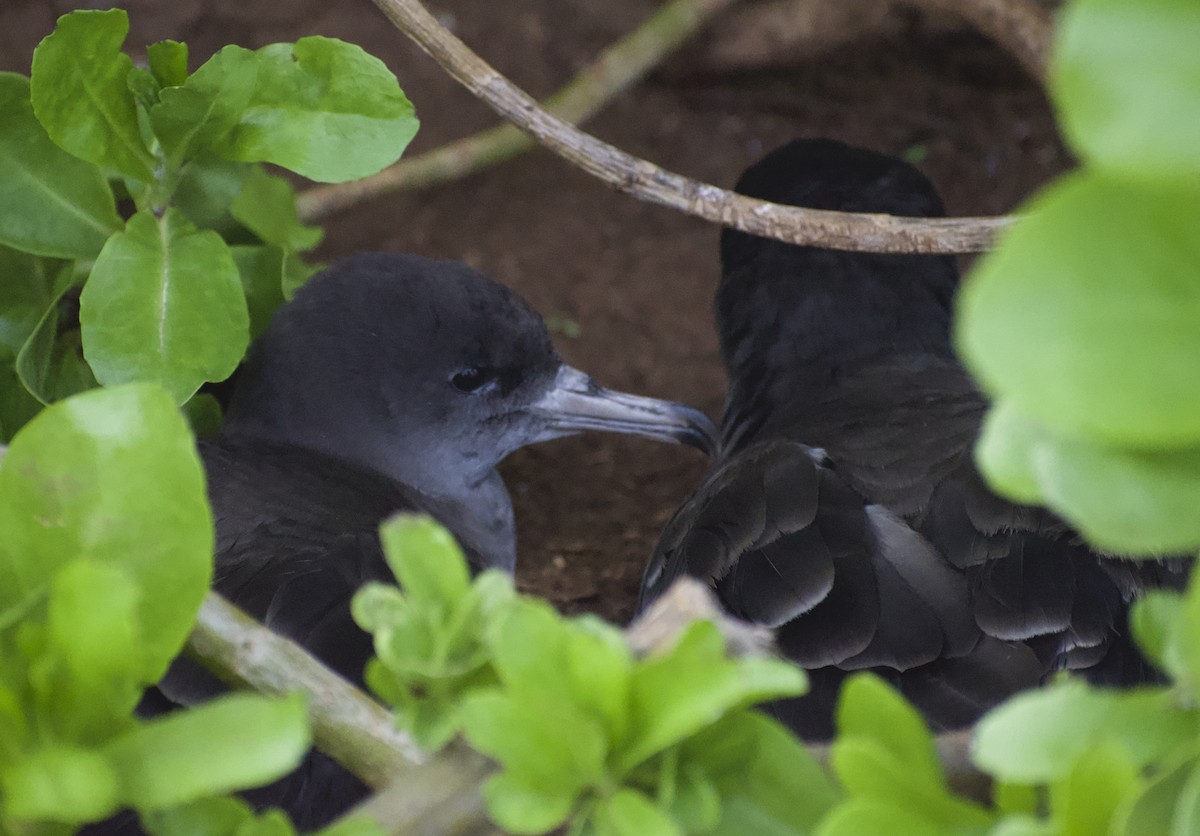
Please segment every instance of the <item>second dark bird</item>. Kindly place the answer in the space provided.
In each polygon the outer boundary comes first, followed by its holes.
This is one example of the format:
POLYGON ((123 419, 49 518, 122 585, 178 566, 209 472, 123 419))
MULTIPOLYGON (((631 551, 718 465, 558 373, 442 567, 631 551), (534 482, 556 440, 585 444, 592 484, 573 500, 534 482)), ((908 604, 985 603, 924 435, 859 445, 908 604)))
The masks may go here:
MULTIPOLYGON (((1098 683, 1128 684, 1155 677, 1128 638, 1127 605, 1146 585, 1180 584, 1184 569, 1178 562, 1134 562, 1097 556, 1052 513, 1003 501, 985 486, 971 459, 986 403, 952 352, 950 323, 958 272, 952 256, 851 253, 796 246, 726 230, 721 239, 722 280, 714 303, 721 348, 730 382, 723 421, 721 453, 705 481, 668 523, 643 580, 643 605, 663 592, 675 577, 688 574, 709 582, 732 614, 776 628, 781 651, 810 670, 811 694, 772 706, 776 714, 807 739, 828 738, 839 684, 849 671, 871 669, 896 685, 938 730, 963 727, 1012 692, 1035 685, 1056 669, 1079 670, 1098 683)), ((932 185, 912 166, 893 158, 826 140, 797 140, 746 170, 735 189, 746 196, 819 209, 933 217, 944 213, 932 185)))

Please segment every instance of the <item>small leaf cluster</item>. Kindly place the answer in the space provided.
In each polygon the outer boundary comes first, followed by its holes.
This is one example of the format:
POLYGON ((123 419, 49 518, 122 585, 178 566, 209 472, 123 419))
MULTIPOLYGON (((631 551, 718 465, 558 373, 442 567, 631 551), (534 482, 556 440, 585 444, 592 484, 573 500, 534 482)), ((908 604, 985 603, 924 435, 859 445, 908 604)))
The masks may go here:
POLYGON ((352 614, 359 625, 373 634, 376 657, 369 662, 364 676, 369 687, 395 707, 398 722, 426 749, 437 750, 461 731, 460 705, 463 694, 471 689, 496 682, 484 636, 491 614, 509 603, 514 595, 510 578, 498 570, 487 570, 472 581, 461 551, 450 533, 427 516, 399 515, 381 527, 381 539, 389 566, 403 588, 374 582, 363 586, 352 601, 352 614))
POLYGON ((0 832, 66 832, 129 806, 140 811, 165 810, 193 800, 267 782, 296 765, 310 743, 304 701, 234 694, 193 710, 140 721, 132 714, 146 685, 158 681, 182 646, 211 579, 213 535, 202 470, 191 435, 173 400, 157 385, 136 384, 79 394, 47 409, 18 432, 0 465, 0 675, 0 832))
POLYGON ((564 618, 545 602, 515 595, 505 574, 485 573, 471 582, 463 556, 449 535, 424 518, 400 517, 383 525, 384 551, 404 591, 377 585, 361 590, 353 605, 357 620, 374 633, 378 657, 368 667, 367 680, 379 694, 397 706, 399 719, 426 745, 440 745, 461 729, 468 743, 502 765, 484 787, 490 814, 504 829, 518 833, 544 832, 569 822, 571 832, 607 834, 806 832, 833 802, 836 794, 828 778, 800 743, 774 721, 747 709, 753 703, 803 692, 806 678, 798 668, 773 658, 729 658, 718 628, 704 621, 690 626, 673 648, 646 658, 636 658, 618 629, 594 617, 564 618))
POLYGON ((1051 185, 1025 207, 1025 216, 971 275, 960 297, 957 343, 968 365, 996 399, 978 450, 981 467, 994 485, 1016 500, 1049 505, 1075 525, 1095 546, 1127 555, 1153 555, 1194 552, 1200 543, 1200 381, 1200 239, 1195 232, 1200 210, 1200 6, 1192 0, 1075 0, 1061 14, 1049 86, 1065 135, 1085 165, 1051 185))
MULTIPOLYGON (((0 72, 0 438, 7 439, 44 405, 93 386, 141 381, 158 383, 184 404, 204 382, 223 380, 238 366, 250 339, 264 328, 276 307, 313 273, 299 255, 317 245, 322 232, 299 221, 291 184, 262 167, 269 162, 318 181, 347 181, 376 171, 398 158, 418 127, 411 105, 386 66, 357 47, 332 38, 310 37, 253 51, 229 45, 189 74, 187 45, 169 40, 146 47, 147 67, 136 66, 122 48, 130 25, 123 9, 67 13, 36 49, 30 77, 0 72)), ((194 407, 189 414, 212 411, 208 404, 194 407)))

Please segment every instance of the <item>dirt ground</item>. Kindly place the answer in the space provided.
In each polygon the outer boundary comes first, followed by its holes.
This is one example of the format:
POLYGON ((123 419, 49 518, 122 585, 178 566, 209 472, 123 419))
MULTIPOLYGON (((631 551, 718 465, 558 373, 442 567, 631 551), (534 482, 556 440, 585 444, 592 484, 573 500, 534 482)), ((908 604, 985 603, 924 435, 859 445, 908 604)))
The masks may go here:
MULTIPOLYGON (((760 154, 796 136, 826 136, 913 158, 941 189, 951 215, 1008 212, 1034 189, 1069 165, 1042 93, 1004 53, 971 32, 909 12, 843 16, 830 32, 834 45, 773 48, 745 31, 746 9, 726 13, 642 84, 617 99, 586 127, 606 141, 682 173, 727 186, 760 154)), ((709 312, 718 276, 716 227, 617 194, 541 150, 457 183, 376 200, 328 220, 322 259, 362 249, 384 249, 465 260, 525 295, 545 315, 578 323, 578 336, 556 335, 561 355, 608 386, 688 402, 718 419, 725 385, 709 312)), ((699 452, 624 438, 599 436, 562 440, 516 453, 501 467, 515 500, 519 532, 519 581, 522 588, 545 596, 567 611, 588 610, 622 621, 632 612, 643 565, 662 526, 705 469, 699 452)), ((392 67, 423 123, 410 153, 418 153, 494 124, 497 119, 390 26, 369 0, 273 0, 135 0, 119 3, 60 0, 3 0, 0 4, 0 69, 27 72, 33 47, 70 8, 123 6, 131 12, 131 51, 166 36, 190 43, 193 68, 226 42, 252 47, 318 33, 357 42, 392 67)), ((566 81, 603 47, 634 28, 658 7, 660 0, 442 0, 429 5, 464 40, 531 94, 542 98, 566 81)))

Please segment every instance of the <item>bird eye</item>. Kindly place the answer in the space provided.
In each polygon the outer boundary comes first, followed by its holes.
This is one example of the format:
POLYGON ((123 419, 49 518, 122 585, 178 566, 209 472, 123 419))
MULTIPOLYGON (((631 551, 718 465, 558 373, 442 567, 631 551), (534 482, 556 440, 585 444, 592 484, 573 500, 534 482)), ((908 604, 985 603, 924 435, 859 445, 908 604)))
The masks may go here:
POLYGON ((472 367, 467 367, 454 374, 451 378, 451 384, 460 391, 466 393, 475 392, 495 379, 495 372, 491 369, 472 367))

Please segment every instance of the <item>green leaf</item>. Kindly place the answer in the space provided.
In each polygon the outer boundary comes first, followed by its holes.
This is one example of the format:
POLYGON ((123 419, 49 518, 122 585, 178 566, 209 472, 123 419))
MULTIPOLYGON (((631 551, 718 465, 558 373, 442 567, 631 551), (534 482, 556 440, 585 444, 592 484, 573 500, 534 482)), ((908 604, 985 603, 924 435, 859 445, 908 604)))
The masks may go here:
POLYGON ((837 710, 837 723, 840 739, 865 738, 883 746, 894 758, 905 764, 912 778, 940 787, 944 785, 945 777, 932 736, 918 712, 890 686, 873 674, 861 673, 850 676, 843 686, 837 710))
MULTIPOLYGON (((1147 590, 1133 605, 1129 615, 1130 628, 1140 649, 1152 663, 1175 679, 1181 678, 1185 672, 1183 661, 1179 656, 1179 648, 1176 644, 1178 628, 1184 617, 1184 599, 1179 593, 1165 590, 1147 590)), ((1195 642, 1200 646, 1200 635, 1195 642)))
POLYGON ((779 832, 811 832, 838 800, 840 795, 827 774, 804 745, 777 722, 753 710, 740 710, 681 744, 680 761, 703 770, 714 783, 722 801, 722 817, 715 833, 732 834, 764 831, 768 822, 779 832), (749 817, 756 823, 752 831, 744 824, 749 817))
POLYGON ((254 339, 267 328, 275 311, 285 300, 282 291, 286 252, 280 247, 272 245, 255 246, 241 245, 230 247, 231 253, 238 270, 246 300, 249 316, 250 339, 254 339))
POLYGON ((150 45, 146 48, 148 62, 152 73, 162 88, 177 86, 184 84, 188 77, 188 48, 186 44, 167 39, 150 45))
POLYGON ((283 293, 286 300, 290 300, 299 288, 304 285, 324 267, 318 264, 309 264, 297 255, 293 253, 285 253, 284 262, 284 274, 282 284, 283 293))
POLYGON ((1171 832, 1172 836, 1190 836, 1198 832, 1200 828, 1200 766, 1193 766, 1181 788, 1172 818, 1172 825, 1171 832))
POLYGON ((182 645, 211 579, 213 541, 212 520, 205 493, 203 472, 192 438, 175 406, 162 390, 149 385, 87 392, 47 408, 15 436, 0 469, 0 613, 25 604, 44 593, 58 568, 79 558, 122 567, 142 589, 137 607, 144 682, 157 681, 182 645))
POLYGON ((223 48, 207 61, 180 86, 167 87, 161 91, 158 104, 149 110, 149 119, 154 132, 172 160, 181 161, 194 157, 198 151, 209 148, 227 135, 239 122, 254 93, 258 64, 255 53, 237 46, 230 45, 223 48))
POLYGON ((100 254, 82 294, 80 314, 85 356, 100 382, 108 386, 137 380, 158 382, 171 392, 178 404, 187 401, 203 382, 223 380, 235 369, 244 354, 249 338, 249 319, 237 269, 226 243, 214 231, 199 231, 178 210, 170 209, 161 220, 143 211, 131 218, 125 231, 112 237, 100 254))
POLYGON ((118 780, 103 756, 87 750, 63 747, 37 749, 3 771, 0 777, 4 814, 11 819, 34 821, 38 820, 76 824, 100 819, 116 811, 118 804, 118 780))
POLYGON ((609 740, 622 741, 626 733, 629 720, 628 708, 634 660, 622 632, 595 617, 584 616, 571 621, 572 629, 565 647, 566 661, 562 674, 570 680, 572 690, 582 707, 601 722, 609 740))
MULTIPOLYGON (((606 742, 599 726, 570 705, 553 699, 518 700, 494 690, 468 693, 461 707, 461 717, 466 737, 474 748, 500 762, 507 773, 523 785, 551 795, 572 797, 605 775, 606 742)), ((532 692, 538 683, 526 683, 532 692)))
POLYGON ((69 264, 62 267, 52 281, 50 300, 36 326, 17 355, 15 367, 22 383, 30 394, 43 404, 48 404, 97 386, 96 378, 83 358, 79 328, 63 314, 63 298, 72 288, 76 278, 69 264))
POLYGON ((64 675, 56 684, 52 697, 59 721, 59 732, 69 740, 96 743, 112 733, 111 717, 130 715, 139 700, 148 670, 139 643, 137 618, 140 590, 128 571, 116 564, 76 560, 61 568, 52 580, 48 611, 46 655, 61 663, 64 675))
POLYGON ((1200 7, 1192 0, 1141 0, 1133 5, 1123 0, 1078 0, 1065 7, 1056 27, 1056 45, 1050 81, 1063 131, 1082 156, 1095 165, 1130 173, 1170 177, 1200 174, 1200 78, 1200 7))
POLYGON ((280 700, 247 694, 229 694, 184 712, 176 712, 147 722, 108 743, 103 751, 119 777, 123 802, 141 809, 154 810, 183 803, 206 796, 266 784, 296 767, 310 745, 304 697, 296 695, 280 700))
POLYGON ((229 210, 254 166, 225 160, 207 152, 201 152, 198 156, 183 165, 172 198, 173 205, 183 211, 193 223, 200 227, 229 232, 237 228, 229 210))
POLYGON ((70 258, 90 258, 95 256, 112 233, 120 229, 121 222, 116 212, 113 194, 99 168, 66 153, 53 143, 35 117, 30 102, 30 82, 24 76, 0 71, 0 243, 37 255, 70 258))
POLYGON ((618 763, 624 770, 696 733, 731 710, 769 699, 803 693, 807 681, 799 668, 780 660, 748 658, 734 661, 726 658, 724 641, 716 627, 707 621, 691 624, 671 652, 646 660, 634 670, 631 686, 631 715, 628 746, 619 754, 618 763))
MULTIPOLYGON (((1195 755, 1190 755, 1164 767, 1132 797, 1126 798, 1121 810, 1116 813, 1110 831, 1115 836, 1143 836, 1147 834, 1171 834, 1171 826, 1178 802, 1182 800, 1182 793, 1196 767, 1195 755)), ((1180 836, 1192 831, 1182 831, 1180 836)))
POLYGON ((145 812, 140 818, 144 829, 154 836, 235 836, 241 827, 254 819, 254 813, 244 801, 229 796, 202 799, 178 806, 145 812))
POLYGON ((984 258, 965 284, 958 301, 957 346, 970 367, 992 393, 1011 400, 1018 410, 1056 431, 1117 443, 1160 448, 1200 445, 1200 385, 1194 360, 1200 353, 1200 282, 1196 282, 1196 265, 1200 263, 1200 242, 1191 219, 1200 216, 1200 187, 1190 179, 1149 189, 1091 172, 1064 177, 1027 207, 1027 215, 1004 238, 1000 247, 984 258))
POLYGON ((1054 819, 1059 822, 1063 836, 1090 836, 1109 833, 1116 810, 1125 798, 1131 796, 1138 788, 1138 770, 1131 760, 1128 750, 1113 741, 1104 741, 1090 748, 1080 756, 1065 779, 1052 787, 1051 797, 1054 819))
POLYGON ((940 828, 939 832, 956 828, 984 828, 992 822, 992 815, 975 804, 951 795, 944 787, 929 784, 926 776, 910 771, 909 764, 898 758, 878 741, 863 737, 839 737, 832 745, 830 758, 833 770, 847 793, 852 796, 867 798, 906 809, 940 828))
POLYGON ((1066 776, 1086 750, 1108 739, 1125 747, 1137 768, 1171 752, 1179 743, 1195 737, 1200 721, 1195 712, 1175 709, 1171 693, 1164 690, 1145 688, 1122 692, 1094 689, 1079 681, 1068 680, 1047 688, 1018 695, 987 714, 976 727, 971 759, 981 768, 999 779, 1022 783, 1046 783, 1066 776))
POLYGON ((461 549, 450 533, 432 518, 424 515, 398 514, 383 523, 380 529, 380 536, 385 556, 391 569, 408 595, 423 602, 455 603, 468 593, 471 582, 465 559, 461 549))
POLYGON ((1095 546, 1128 556, 1161 556, 1200 547, 1200 518, 1192 512, 1200 501, 1200 446, 1158 450, 1140 450, 1052 431, 1003 400, 985 424, 979 447, 979 462, 983 472, 997 489, 1019 501, 1044 503, 1078 528, 1095 546))
POLYGON ((295 193, 290 183, 283 178, 269 174, 260 167, 255 167, 245 181, 241 192, 231 206, 232 216, 266 243, 278 245, 289 250, 304 251, 315 247, 324 235, 321 227, 305 226, 300 222, 297 211, 295 193))
POLYGON ((596 836, 682 836, 682 831, 671 818, 642 793, 628 788, 619 790, 610 797, 599 802, 595 807, 593 819, 596 836))
POLYGON ((508 832, 523 834, 544 833, 563 823, 571 811, 575 795, 546 792, 542 788, 527 784, 507 772, 491 777, 484 783, 483 792, 491 818, 508 832))
POLYGON ((275 163, 316 181, 339 182, 370 175, 397 160, 415 133, 418 125, 411 105, 384 64, 354 45, 323 37, 305 37, 292 44, 274 44, 258 50, 258 80, 253 97, 239 125, 217 145, 218 152, 231 160, 275 163))
POLYGON ((32 65, 32 104, 37 117, 53 141, 76 157, 101 166, 110 166, 135 179, 148 182, 153 180, 153 158, 141 138, 134 99, 127 87, 126 79, 133 66, 131 59, 121 51, 129 26, 126 13, 118 8, 106 11, 76 11, 59 18, 55 31, 44 39, 35 50, 32 65))
POLYGON ((0 442, 8 442, 19 429, 40 411, 42 404, 29 394, 16 372, 14 364, 8 360, 1 360, 0 365, 0 442))
POLYGON ((183 405, 182 410, 194 435, 201 439, 214 435, 220 427, 222 419, 222 413, 220 402, 213 395, 202 392, 196 394, 183 405))
POLYGON ((65 262, 36 256, 0 246, 0 354, 15 357, 35 330, 48 308, 55 303, 62 290, 62 282, 70 273, 64 273, 65 262))
POLYGON ((1007 817, 1001 821, 989 832, 988 836, 1061 836, 1061 830, 1054 824, 1050 822, 1036 819, 1028 815, 1018 815, 1007 817))
POLYGON ((890 836, 934 836, 947 832, 902 804, 887 803, 872 799, 855 798, 840 805, 815 829, 816 836, 865 836, 869 834, 886 834, 890 836))

